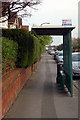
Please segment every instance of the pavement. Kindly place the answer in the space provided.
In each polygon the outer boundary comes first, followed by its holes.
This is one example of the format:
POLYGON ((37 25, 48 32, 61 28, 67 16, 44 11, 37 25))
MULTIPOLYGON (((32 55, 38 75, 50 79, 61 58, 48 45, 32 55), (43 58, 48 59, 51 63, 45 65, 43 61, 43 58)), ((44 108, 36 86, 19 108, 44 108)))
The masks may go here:
POLYGON ((71 97, 67 90, 63 91, 60 86, 56 84, 57 66, 55 62, 49 54, 45 53, 42 55, 42 59, 38 66, 37 70, 36 71, 30 78, 26 83, 24 87, 16 99, 14 103, 6 115, 5 118, 78 118, 78 89, 77 91, 76 87, 72 87, 74 88, 74 93, 73 97, 71 97))

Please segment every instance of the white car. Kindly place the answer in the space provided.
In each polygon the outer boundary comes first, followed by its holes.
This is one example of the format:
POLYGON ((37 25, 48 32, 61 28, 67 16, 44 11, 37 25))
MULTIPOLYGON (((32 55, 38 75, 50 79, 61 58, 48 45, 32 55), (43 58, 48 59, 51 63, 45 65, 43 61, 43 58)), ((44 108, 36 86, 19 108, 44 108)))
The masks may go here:
POLYGON ((62 51, 58 52, 58 54, 56 56, 56 61, 57 63, 62 62, 63 62, 63 51, 62 51))
POLYGON ((55 53, 55 51, 53 50, 48 50, 48 52, 50 55, 54 55, 55 53))
POLYGON ((80 76, 80 52, 76 52, 72 53, 72 70, 73 76, 80 76))
POLYGON ((56 50, 54 56, 54 60, 58 59, 56 58, 58 54, 60 51, 56 50))

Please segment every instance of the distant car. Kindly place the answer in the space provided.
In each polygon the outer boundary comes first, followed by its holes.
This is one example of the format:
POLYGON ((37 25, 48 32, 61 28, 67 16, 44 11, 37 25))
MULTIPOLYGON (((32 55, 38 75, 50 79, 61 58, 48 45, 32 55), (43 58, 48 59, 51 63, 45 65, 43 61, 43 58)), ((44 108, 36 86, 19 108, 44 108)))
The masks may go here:
POLYGON ((72 53, 72 70, 73 76, 80 76, 80 52, 76 52, 72 53))
POLYGON ((60 51, 56 50, 54 56, 54 60, 58 59, 56 58, 58 54, 60 51))
POLYGON ((63 62, 63 51, 59 51, 57 55, 56 56, 56 62, 58 63, 63 62))
POLYGON ((54 55, 55 53, 55 51, 53 50, 48 50, 48 52, 50 55, 54 55))

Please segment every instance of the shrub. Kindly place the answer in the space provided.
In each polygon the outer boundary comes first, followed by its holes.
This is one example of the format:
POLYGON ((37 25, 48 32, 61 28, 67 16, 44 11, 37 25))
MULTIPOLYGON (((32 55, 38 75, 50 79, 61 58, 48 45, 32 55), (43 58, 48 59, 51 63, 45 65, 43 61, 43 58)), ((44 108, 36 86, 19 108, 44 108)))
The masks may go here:
POLYGON ((38 38, 34 36, 35 45, 34 54, 34 63, 35 63, 39 60, 40 56, 40 44, 38 38))
POLYGON ((27 67, 34 63, 38 61, 40 56, 40 47, 38 38, 33 35, 29 32, 23 29, 4 29, 2 30, 2 34, 5 38, 6 36, 10 41, 11 39, 17 42, 18 43, 18 47, 17 62, 16 63, 17 67, 27 67))
POLYGON ((27 65, 28 59, 28 44, 29 34, 26 30, 22 29, 3 29, 2 31, 2 35, 9 38, 10 39, 12 39, 18 43, 18 53, 16 66, 19 67, 25 67, 27 65))
POLYGON ((34 56, 35 43, 33 37, 33 35, 29 34, 28 49, 28 61, 27 65, 29 66, 34 63, 34 59, 35 55, 34 56))
POLYGON ((27 65, 29 66, 34 63, 35 63, 39 60, 40 56, 40 47, 38 38, 33 35, 30 33, 29 35, 28 48, 28 64, 27 65))
POLYGON ((6 68, 8 64, 12 70, 13 69, 15 65, 16 59, 17 61, 17 56, 18 44, 17 43, 13 41, 8 39, 9 38, 4 38, 3 36, 2 41, 2 60, 3 66, 2 66, 5 71, 6 68))

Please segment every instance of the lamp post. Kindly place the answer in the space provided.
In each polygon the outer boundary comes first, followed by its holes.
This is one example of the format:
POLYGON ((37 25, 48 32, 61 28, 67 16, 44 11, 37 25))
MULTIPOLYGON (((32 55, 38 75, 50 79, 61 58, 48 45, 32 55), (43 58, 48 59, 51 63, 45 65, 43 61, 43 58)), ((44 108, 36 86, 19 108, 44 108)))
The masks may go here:
POLYGON ((51 24, 47 22, 43 23, 39 26, 42 26, 44 24, 51 24))

